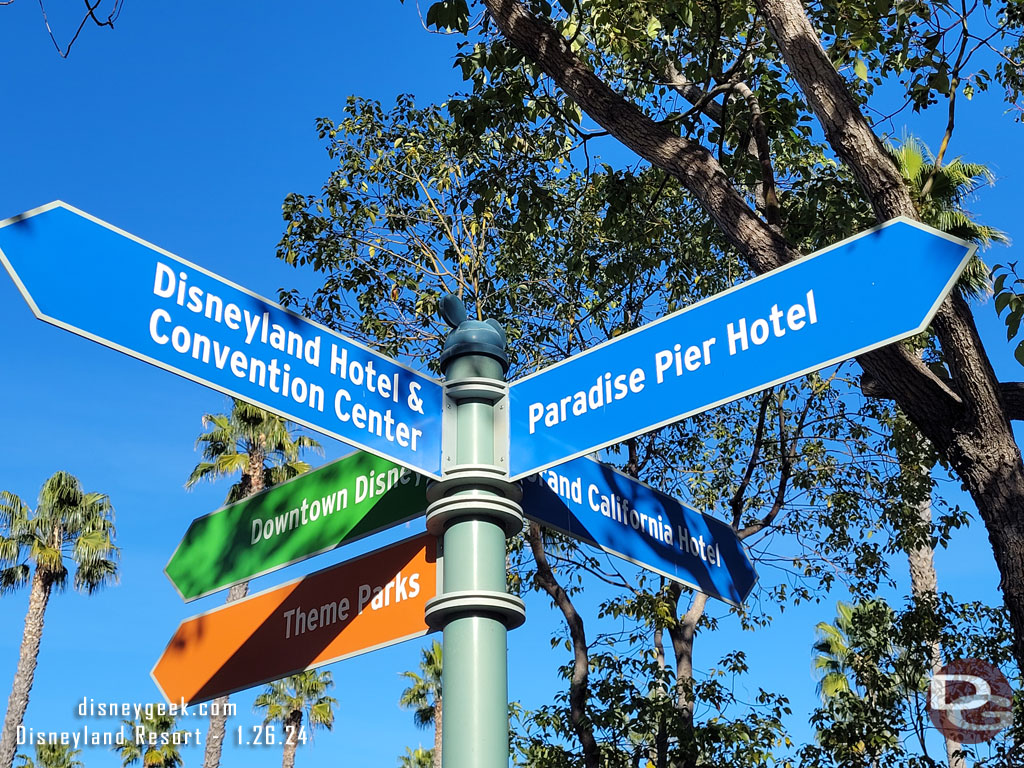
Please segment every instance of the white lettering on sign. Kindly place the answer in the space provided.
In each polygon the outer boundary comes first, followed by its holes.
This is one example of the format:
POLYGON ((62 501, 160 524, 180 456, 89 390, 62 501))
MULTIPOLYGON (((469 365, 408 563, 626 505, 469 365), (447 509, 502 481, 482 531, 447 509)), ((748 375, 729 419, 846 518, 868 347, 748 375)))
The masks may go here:
POLYGON ((817 315, 814 300, 813 290, 806 293, 806 305, 798 303, 793 305, 784 313, 779 309, 777 304, 773 305, 767 318, 755 318, 747 327, 747 318, 741 318, 735 323, 729 323, 727 327, 727 336, 730 356, 747 350, 751 343, 758 346, 765 343, 771 337, 777 338, 785 335, 787 327, 790 331, 799 331, 807 325, 817 323, 817 315), (786 328, 782 327, 781 319, 786 318, 786 328))
POLYGON ((405 485, 412 481, 417 486, 426 481, 423 476, 403 468, 395 467, 379 473, 372 470, 368 473, 355 476, 351 487, 342 487, 310 499, 304 496, 298 507, 264 518, 254 519, 251 524, 251 546, 263 540, 269 540, 292 530, 329 518, 336 511, 340 512, 348 508, 353 496, 355 505, 379 497, 400 483, 405 485))
POLYGON ((529 405, 529 433, 534 433, 536 424, 543 418, 544 425, 550 427, 565 421, 572 416, 578 416, 625 398, 631 393, 638 393, 644 389, 645 373, 642 368, 636 368, 628 374, 621 373, 614 376, 608 372, 597 378, 593 386, 566 396, 555 402, 545 404, 537 403, 529 405))
POLYGON ((419 578, 419 572, 404 576, 400 570, 396 577, 383 586, 360 585, 358 589, 358 612, 362 613, 368 603, 371 610, 375 611, 403 601, 417 597, 420 591, 419 578))
POLYGON ((584 502, 591 511, 666 545, 672 546, 680 552, 701 560, 711 566, 723 567, 718 543, 701 533, 694 535, 684 526, 679 526, 674 530, 667 517, 655 509, 653 514, 642 512, 632 506, 629 499, 589 482, 585 490, 580 476, 569 476, 548 468, 529 478, 525 482, 539 482, 545 484, 556 494, 566 501, 574 504, 581 513, 584 502))
POLYGON ((157 261, 152 291, 154 296, 168 300, 169 308, 157 307, 150 313, 148 327, 150 340, 216 369, 320 413, 333 413, 339 422, 414 452, 421 451, 423 431, 395 416, 395 403, 423 415, 422 383, 409 379, 399 372, 378 370, 376 361, 333 341, 323 355, 320 336, 304 337, 305 326, 285 327, 272 321, 270 311, 254 312, 189 282, 189 274, 157 261), (238 341, 234 347, 190 326, 190 314, 207 319, 237 333, 238 341), (308 366, 331 377, 316 384, 293 369, 293 362, 309 374, 308 366), (373 408, 359 401, 365 393, 381 405, 373 408), (344 382, 344 386, 332 387, 331 382, 344 382))
POLYGON ((818 318, 813 290, 808 290, 803 300, 781 309, 777 302, 768 308, 763 317, 742 317, 727 323, 722 336, 710 335, 703 339, 691 342, 681 341, 655 352, 648 366, 636 367, 629 371, 608 371, 597 377, 592 385, 549 401, 539 401, 528 404, 528 428, 531 435, 543 428, 551 428, 593 411, 602 409, 643 391, 648 384, 655 386, 679 379, 713 365, 717 340, 724 337, 730 357, 817 324, 818 318))
POLYGON ((328 600, 322 604, 305 610, 301 606, 282 612, 285 640, 309 632, 330 627, 340 622, 347 622, 352 615, 353 601, 355 605, 355 615, 362 614, 366 610, 377 611, 417 597, 421 592, 420 572, 406 573, 399 571, 392 580, 383 585, 360 584, 352 596, 343 596, 335 600, 328 600))

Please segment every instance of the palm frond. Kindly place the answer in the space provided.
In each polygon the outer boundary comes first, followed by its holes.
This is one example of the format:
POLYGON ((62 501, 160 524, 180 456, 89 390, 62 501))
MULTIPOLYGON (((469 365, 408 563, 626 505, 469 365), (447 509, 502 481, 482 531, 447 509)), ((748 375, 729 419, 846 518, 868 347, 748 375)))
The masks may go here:
MULTIPOLYGON (((906 136, 898 147, 890 145, 888 149, 906 183, 922 221, 940 230, 978 245, 984 249, 995 243, 1008 243, 1007 234, 993 227, 978 223, 965 207, 968 201, 981 187, 993 184, 996 177, 984 164, 964 162, 959 156, 941 166, 936 166, 934 156, 922 141, 912 136, 906 136)), ((966 298, 982 298, 990 293, 989 269, 976 253, 957 283, 957 289, 966 298)))
POLYGON ((188 489, 203 480, 211 481, 236 475, 241 479, 230 487, 226 502, 237 501, 249 495, 254 484, 252 475, 263 465, 262 478, 264 488, 278 484, 309 470, 310 465, 298 458, 302 450, 311 450, 323 455, 322 447, 314 438, 297 432, 297 427, 282 417, 240 400, 232 400, 232 408, 229 414, 204 414, 202 424, 207 430, 196 439, 196 448, 202 447, 202 460, 193 470, 185 484, 188 489))
POLYGON ((333 685, 333 678, 330 671, 308 670, 270 683, 255 699, 253 705, 254 711, 263 713, 264 723, 293 721, 296 714, 304 715, 311 732, 320 726, 331 730, 334 722, 334 709, 338 701, 324 692, 333 685))
POLYGON ((0 569, 0 594, 6 594, 16 590, 28 583, 32 571, 27 563, 22 563, 0 569))
POLYGON ((20 497, 8 491, 0 491, 0 531, 6 530, 9 534, 17 532, 25 523, 31 515, 31 510, 20 497))

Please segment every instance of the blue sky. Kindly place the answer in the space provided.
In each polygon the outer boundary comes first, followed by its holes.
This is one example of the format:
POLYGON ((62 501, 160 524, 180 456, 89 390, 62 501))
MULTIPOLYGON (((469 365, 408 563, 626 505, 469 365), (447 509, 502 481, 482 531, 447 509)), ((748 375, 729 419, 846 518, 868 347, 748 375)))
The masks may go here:
MULTIPOLYGON (((390 101, 399 93, 414 93, 419 102, 441 101, 462 82, 452 67, 453 41, 423 31, 414 4, 306 4, 160 2, 127 4, 114 31, 86 27, 67 61, 57 56, 42 24, 38 5, 24 1, 0 8, 0 44, 9 65, 0 87, 3 106, 0 219, 59 198, 269 298, 282 286, 309 285, 312 279, 281 264, 272 256, 283 227, 279 209, 285 193, 317 191, 332 167, 313 129, 316 116, 337 116, 349 93, 390 101)), ((180 619, 220 604, 219 594, 186 607, 161 571, 191 519, 220 507, 227 485, 204 486, 186 494, 182 485, 198 458, 192 449, 202 414, 227 409, 224 396, 34 320, 9 279, 0 274, 0 430, 7 436, 0 451, 0 486, 33 502, 43 480, 60 468, 78 475, 87 490, 107 492, 115 505, 122 556, 121 584, 88 599, 71 592, 55 597, 50 606, 26 727, 49 730, 105 729, 117 724, 74 717, 83 696, 102 701, 147 702, 159 698, 148 673, 180 619)), ((334 732, 317 734, 315 748, 299 751, 300 765, 394 765, 405 745, 430 744, 431 734, 413 728, 411 715, 398 709, 402 670, 416 668, 421 643, 412 642, 332 666, 339 705, 334 732)), ((697 645, 697 667, 705 669, 731 647, 746 649, 752 673, 741 685, 783 691, 794 699, 796 729, 815 700, 809 658, 814 622, 833 617, 832 600, 791 611, 764 633, 741 634, 730 619, 713 641, 697 645)), ((1024 239, 1019 210, 1024 174, 1019 124, 1013 124, 998 99, 982 96, 961 113, 951 152, 989 165, 998 176, 997 188, 983 192, 975 208, 983 220, 1024 239)), ((566 654, 548 647, 556 616, 542 600, 530 600, 528 624, 510 635, 511 696, 532 707, 547 702, 560 685, 555 670, 566 654)), ((963 599, 997 600, 998 576, 980 523, 939 554, 939 581, 963 599)), ((0 597, 0 695, 5 702, 18 653, 26 594, 0 597)), ((990 301, 975 308, 990 353, 1004 379, 1020 377, 990 301)), ((380 537, 260 580, 253 589, 261 589, 384 543, 380 537)), ((933 147, 938 145, 945 115, 916 117, 905 111, 890 130, 898 136, 906 125, 933 147)), ((229 747, 223 764, 278 765, 280 747, 229 747)), ((50 17, 59 38, 66 39, 78 18, 55 4, 50 17)), ((229 727, 256 725, 251 693, 235 696, 240 714, 229 727)), ((113 753, 91 749, 83 757, 90 768, 119 765, 113 753)), ((985 255, 990 264, 1015 258, 1002 248, 985 255)), ((328 459, 348 449, 324 438, 328 459)), ((201 755, 186 750, 186 765, 199 765, 201 755)))

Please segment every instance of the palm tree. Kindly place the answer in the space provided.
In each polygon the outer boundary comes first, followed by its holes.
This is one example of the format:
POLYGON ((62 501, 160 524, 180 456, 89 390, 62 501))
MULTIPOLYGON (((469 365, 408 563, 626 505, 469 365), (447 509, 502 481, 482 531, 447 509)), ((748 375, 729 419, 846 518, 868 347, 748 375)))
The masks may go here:
POLYGON ((50 743, 35 745, 35 760, 25 754, 20 754, 16 757, 21 761, 16 768, 84 768, 84 764, 76 757, 81 754, 81 750, 75 749, 70 744, 50 743))
POLYGON ((309 725, 310 733, 319 726, 331 730, 334 720, 334 708, 338 702, 335 698, 325 695, 326 690, 333 686, 332 674, 328 671, 307 670, 301 673, 270 683, 254 701, 254 711, 265 711, 264 724, 275 722, 283 724, 284 743, 282 768, 293 768, 298 744, 306 741, 304 721, 309 725))
MULTIPOLYGON (((878 667, 882 657, 893 656, 900 673, 905 666, 901 652, 885 640, 891 628, 892 612, 884 601, 870 600, 853 605, 841 601, 837 603, 837 615, 834 623, 821 622, 816 625, 817 638, 813 646, 813 666, 819 677, 818 693, 838 723, 850 724, 858 721, 857 711, 876 714, 890 702, 908 697, 912 690, 920 689, 922 680, 905 681, 897 674, 888 674, 878 667)), ((867 758, 872 766, 877 765, 879 756, 899 744, 898 734, 876 721, 867 723, 848 731, 841 731, 840 740, 844 749, 849 749, 860 758, 867 758)), ((825 745, 824 734, 819 730, 818 739, 825 745)))
MULTIPOLYGON (((196 448, 202 446, 203 461, 196 465, 185 484, 189 490, 202 480, 211 481, 240 474, 239 480, 230 486, 225 503, 235 502, 308 471, 311 465, 299 458, 304 448, 323 456, 323 450, 316 440, 306 435, 298 434, 296 426, 284 418, 241 400, 233 399, 231 412, 227 414, 205 414, 201 420, 205 431, 196 439, 196 448)), ((226 728, 229 696, 217 698, 212 706, 204 756, 204 768, 219 768, 226 728)), ((249 587, 247 582, 230 587, 226 602, 231 602, 245 597, 249 587)))
MULTIPOLYGON (((994 175, 986 165, 975 163, 968 163, 957 157, 945 165, 937 166, 933 155, 923 141, 908 135, 898 147, 889 145, 888 149, 905 181, 921 220, 930 226, 985 248, 994 243, 1008 243, 1005 232, 977 222, 964 207, 967 201, 979 188, 994 183, 994 175)), ((989 270, 977 254, 963 272, 958 283, 958 288, 966 297, 979 297, 988 293, 989 270)))
POLYGON ((77 478, 60 470, 43 483, 34 512, 15 494, 6 491, 0 492, 0 592, 11 591, 26 583, 30 584, 29 599, 19 657, 0 740, 0 768, 12 768, 16 749, 16 733, 24 718, 37 664, 45 613, 52 592, 66 587, 70 562, 75 564, 73 583, 75 589, 90 594, 103 585, 117 581, 117 549, 114 543, 113 509, 106 494, 84 492, 77 478))
MULTIPOLYGON (((1007 235, 998 229, 976 222, 964 208, 966 201, 979 187, 993 183, 995 177, 985 165, 964 162, 959 157, 939 167, 928 147, 910 135, 900 146, 888 148, 906 183, 922 221, 938 229, 985 248, 994 243, 1008 243, 1007 235)), ((931 471, 938 458, 934 451, 902 413, 898 413, 891 426, 904 485, 908 490, 905 500, 922 534, 915 537, 918 541, 906 547, 913 597, 924 607, 934 604, 937 597, 937 576, 934 565, 934 547, 932 540, 931 471)), ((962 274, 956 286, 963 296, 977 298, 989 292, 989 269, 976 254, 962 274)), ((965 764, 957 741, 945 737, 948 768, 962 768, 965 764)), ((933 674, 943 667, 941 643, 936 638, 930 645, 930 659, 933 674)))
POLYGON ((122 766, 126 767, 141 761, 142 768, 176 768, 184 763, 179 749, 179 745, 188 743, 191 733, 187 731, 175 730, 176 716, 143 711, 138 720, 123 720, 123 725, 131 735, 112 748, 120 755, 122 766))
POLYGON ((819 622, 815 627, 817 638, 812 648, 815 654, 812 663, 819 678, 817 688, 819 695, 824 702, 843 693, 852 692, 851 678, 853 674, 851 663, 850 635, 852 628, 853 605, 839 600, 837 604, 837 616, 834 624, 819 622))
POLYGON ((433 760, 433 750, 425 749, 419 747, 413 751, 406 746, 405 753, 399 757, 399 768, 430 768, 434 765, 433 760))
POLYGON ((225 503, 235 502, 308 471, 311 466, 298 457, 304 448, 323 456, 323 451, 316 439, 298 433, 295 425, 281 417, 241 400, 233 399, 231 412, 227 414, 204 414, 201 425, 207 430, 196 439, 196 447, 202 446, 203 461, 196 465, 184 486, 190 489, 203 480, 213 481, 240 473, 240 479, 230 487, 225 503))
POLYGON ((432 724, 434 728, 434 747, 432 753, 434 768, 440 768, 442 753, 442 645, 435 639, 430 647, 422 649, 422 659, 420 665, 420 674, 410 671, 403 672, 401 676, 413 682, 401 695, 399 704, 402 708, 414 710, 414 724, 424 729, 432 724))

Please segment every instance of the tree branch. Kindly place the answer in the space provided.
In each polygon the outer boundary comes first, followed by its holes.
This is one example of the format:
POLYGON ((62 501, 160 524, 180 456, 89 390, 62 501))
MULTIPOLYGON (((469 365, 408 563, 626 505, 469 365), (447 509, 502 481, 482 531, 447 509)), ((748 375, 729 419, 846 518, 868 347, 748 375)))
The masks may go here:
POLYGON ((757 6, 786 63, 819 120, 829 144, 850 168, 869 200, 878 220, 882 222, 901 215, 917 219, 917 213, 903 178, 861 112, 842 75, 835 69, 812 26, 800 0, 756 0, 757 6))
POLYGON ((750 87, 744 81, 735 81, 732 86, 746 101, 750 112, 752 129, 756 151, 755 156, 760 165, 762 180, 762 195, 765 211, 766 220, 770 226, 777 228, 781 220, 780 211, 775 188, 775 175, 771 158, 769 141, 758 99, 750 87))
POLYGON ((714 91, 706 91, 695 83, 683 77, 671 62, 666 62, 663 74, 665 84, 691 103, 695 110, 702 112, 719 125, 723 125, 723 111, 722 106, 713 100, 714 91))
MULTIPOLYGON (((693 599, 685 614, 667 628, 672 642, 676 668, 676 684, 677 708, 683 712, 685 722, 691 730, 693 726, 694 702, 692 691, 693 675, 693 647, 697 625, 704 612, 708 596, 700 592, 693 592, 693 599)), ((678 602, 682 589, 679 583, 673 582, 668 585, 668 594, 673 615, 677 614, 678 602)))
POLYGON ((655 121, 605 83, 571 51, 563 38, 549 25, 533 17, 519 0, 483 0, 502 34, 542 68, 557 85, 613 136, 653 165, 672 174, 694 195, 720 228, 758 272, 769 271, 798 257, 798 252, 762 221, 748 205, 714 157, 702 146, 678 135, 666 125, 655 121))
POLYGON ((1024 382, 1002 382, 999 386, 1000 396, 1007 415, 1011 420, 1024 420, 1024 382))
POLYGON ((738 530, 741 522, 744 497, 759 456, 765 428, 767 407, 773 392, 769 389, 763 393, 758 416, 758 421, 750 457, 741 480, 736 491, 731 498, 729 504, 732 511, 732 529, 738 530))
POLYGON ((585 768, 598 768, 601 760, 591 721, 587 714, 589 670, 589 652, 582 618, 576 610, 569 596, 558 582, 548 562, 543 543, 541 528, 537 523, 531 522, 527 532, 527 538, 537 565, 537 570, 534 580, 550 597, 562 613, 570 633, 574 658, 569 691, 570 715, 573 728, 582 745, 585 768))
POLYGON ((91 18, 96 26, 113 28, 123 5, 123 0, 115 0, 113 8, 105 21, 101 20, 94 14, 102 0, 96 0, 95 4, 90 4, 89 0, 85 0, 86 13, 66 47, 62 48, 57 41, 50 24, 43 0, 39 0, 39 5, 47 31, 59 55, 63 58, 67 58, 72 47, 78 38, 87 22, 91 18))

